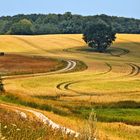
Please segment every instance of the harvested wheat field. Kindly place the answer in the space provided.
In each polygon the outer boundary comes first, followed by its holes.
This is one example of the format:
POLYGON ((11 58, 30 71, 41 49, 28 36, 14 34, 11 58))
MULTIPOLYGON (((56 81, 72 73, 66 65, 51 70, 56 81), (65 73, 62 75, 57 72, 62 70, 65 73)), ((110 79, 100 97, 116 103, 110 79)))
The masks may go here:
MULTIPOLYGON (((92 127, 93 134, 100 140, 139 140, 140 130, 140 53, 140 35, 124 34, 117 34, 117 38, 113 45, 104 53, 95 52, 90 48, 88 48, 82 39, 82 34, 70 35, 52 35, 30 36, 0 36, 0 51, 7 54, 4 56, 0 56, 0 71, 5 74, 2 75, 5 92, 4 94, 0 96, 0 101, 4 103, 8 102, 23 106, 27 108, 36 108, 54 122, 68 128, 80 133, 88 133, 88 127, 91 122, 89 119, 90 114, 93 114, 92 127), (27 75, 32 73, 37 75, 27 75), (21 76, 16 77, 16 73, 21 76), (25 77, 21 75, 27 74, 25 77)), ((47 130, 49 128, 44 128, 43 132, 47 130)), ((4 114, 8 113, 3 110, 4 114)))

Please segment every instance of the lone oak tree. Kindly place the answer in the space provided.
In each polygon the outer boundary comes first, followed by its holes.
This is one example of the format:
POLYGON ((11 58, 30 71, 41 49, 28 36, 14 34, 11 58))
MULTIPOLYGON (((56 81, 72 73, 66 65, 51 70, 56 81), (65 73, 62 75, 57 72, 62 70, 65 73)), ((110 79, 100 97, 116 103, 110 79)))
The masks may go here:
POLYGON ((93 48, 97 51, 100 52, 105 52, 105 50, 109 47, 110 47, 113 42, 114 40, 115 42, 116 36, 115 38, 116 33, 114 33, 111 27, 111 26, 108 25, 104 23, 95 23, 97 24, 91 23, 93 24, 88 25, 84 32, 83 36, 83 40, 88 44, 88 46, 93 48))

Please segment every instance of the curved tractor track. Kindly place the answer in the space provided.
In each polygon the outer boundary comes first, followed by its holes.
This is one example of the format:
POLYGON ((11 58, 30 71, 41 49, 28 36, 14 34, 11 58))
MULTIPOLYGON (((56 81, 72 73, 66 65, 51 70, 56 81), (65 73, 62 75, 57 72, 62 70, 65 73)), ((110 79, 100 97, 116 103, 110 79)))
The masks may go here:
MULTIPOLYGON (((73 97, 82 96, 93 96, 97 93, 90 93, 92 94, 76 91, 78 90, 71 89, 70 86, 77 83, 88 81, 89 80, 80 80, 78 81, 68 81, 60 83, 56 86, 56 88, 62 91, 70 91, 74 93, 76 93, 76 95, 65 95, 65 94, 61 96, 73 97)), ((140 66, 137 65, 132 63, 128 63, 127 65, 132 68, 131 69, 131 70, 129 74, 125 75, 125 77, 128 76, 128 77, 132 77, 137 76, 140 72, 140 66)), ((105 72, 100 73, 98 74, 94 74, 97 75, 102 75, 107 74, 112 71, 112 67, 109 63, 105 63, 106 65, 109 69, 105 72)))
POLYGON ((5 76, 2 77, 2 79, 13 79, 26 78, 40 76, 49 75, 61 73, 69 72, 73 70, 76 66, 77 62, 76 64, 76 61, 72 60, 67 60, 66 63, 67 61, 67 66, 65 68, 55 71, 43 73, 30 74, 20 75, 5 76))
POLYGON ((71 92, 76 93, 76 95, 66 95, 64 94, 60 96, 62 97, 73 97, 86 96, 93 96, 97 93, 89 93, 81 92, 71 89, 70 86, 74 84, 86 81, 88 80, 82 80, 80 81, 71 81, 63 82, 57 85, 56 88, 60 90, 70 91, 71 92))
POLYGON ((81 82, 82 81, 73 81, 75 82, 71 81, 65 81, 67 82, 63 82, 57 85, 56 88, 60 90, 70 90, 68 89, 69 85, 81 82))
POLYGON ((128 63, 127 65, 131 67, 131 72, 127 75, 125 76, 129 76, 132 77, 137 76, 140 72, 140 66, 137 65, 132 63, 128 63))
MULTIPOLYGON (((81 92, 71 89, 70 90, 70 85, 71 85, 82 82, 87 81, 89 80, 79 80, 77 81, 70 81, 62 82, 56 85, 56 88, 59 90, 64 91, 62 90, 69 91, 76 93, 76 95, 60 95, 63 96, 71 97, 80 96, 91 96, 95 94, 90 94, 81 92)), ((108 63, 106 61, 105 65, 106 65, 108 69, 104 72, 102 72, 94 75, 102 75, 110 73, 112 70, 112 66, 108 63)))
MULTIPOLYGON (((75 82, 71 81, 68 81, 57 84, 56 87, 57 89, 61 90, 65 89, 68 90, 69 85, 81 82, 84 81, 88 81, 86 80, 82 80, 78 81, 73 81, 75 82)), ((105 65, 106 65, 108 69, 104 72, 98 73, 94 75, 102 75, 110 73, 112 70, 112 66, 108 63, 106 61, 105 65)))
MULTIPOLYGON (((82 81, 67 81, 65 82, 60 83, 55 87, 59 90, 64 91, 65 90, 66 91, 70 91, 76 93, 76 95, 71 95, 67 94, 69 95, 63 94, 61 94, 61 97, 66 97, 64 96, 71 97, 79 96, 79 92, 75 91, 71 89, 69 89, 69 86, 72 84, 79 83, 82 81)), ((80 93, 80 95, 81 95, 81 94, 80 93)))

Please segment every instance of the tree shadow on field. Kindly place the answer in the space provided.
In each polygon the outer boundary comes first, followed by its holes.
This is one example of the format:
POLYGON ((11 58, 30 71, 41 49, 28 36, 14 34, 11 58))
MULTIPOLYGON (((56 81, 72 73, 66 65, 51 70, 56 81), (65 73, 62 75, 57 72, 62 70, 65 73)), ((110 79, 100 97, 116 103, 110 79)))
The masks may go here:
POLYGON ((96 49, 85 46, 86 47, 80 47, 76 48, 76 51, 86 52, 90 53, 94 53, 97 52, 98 54, 98 51, 96 49))
MULTIPOLYGON (((110 54, 111 56, 120 57, 129 53, 131 52, 127 49, 125 48, 113 47, 111 47, 105 51, 99 54, 110 54)), ((96 49, 87 47, 82 47, 84 48, 77 48, 76 51, 84 52, 91 53, 99 53, 96 49)))
POLYGON ((119 47, 114 48, 116 47, 113 47, 109 48, 107 51, 106 49, 106 53, 108 53, 113 56, 118 57, 122 57, 120 56, 126 55, 131 52, 129 50, 124 48, 117 48, 119 47))

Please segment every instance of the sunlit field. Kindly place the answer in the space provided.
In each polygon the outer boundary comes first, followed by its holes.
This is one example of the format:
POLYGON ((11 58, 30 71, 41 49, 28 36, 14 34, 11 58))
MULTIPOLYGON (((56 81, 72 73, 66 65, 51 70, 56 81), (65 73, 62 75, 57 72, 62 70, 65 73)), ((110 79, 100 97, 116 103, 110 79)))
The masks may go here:
MULTIPOLYGON (((31 36, 0 36, 0 51, 5 53, 10 56, 13 55, 19 55, 32 58, 33 59, 38 57, 55 59, 51 66, 55 66, 54 70, 65 67, 66 64, 61 65, 60 62, 69 60, 77 62, 76 68, 72 70, 65 72, 42 75, 37 76, 17 77, 9 78, 2 75, 4 87, 6 91, 6 93, 0 96, 0 100, 4 102, 8 102, 23 105, 27 107, 31 107, 42 110, 47 111, 46 114, 47 115, 56 122, 77 131, 79 130, 76 121, 81 122, 81 128, 87 118, 93 108, 97 116, 97 130, 99 139, 129 140, 138 140, 140 133, 140 59, 140 35, 122 34, 117 34, 117 38, 113 45, 104 53, 98 53, 87 47, 87 46, 82 39, 82 35, 53 35, 31 36)), ((39 61, 39 69, 35 70, 36 73, 43 72, 48 72, 47 67, 45 69, 46 62, 43 63, 43 67, 40 72, 41 60, 35 60, 35 65, 39 61)), ((7 65, 6 69, 8 72, 9 59, 4 65, 7 65)), ((29 74, 33 70, 32 66, 29 70, 29 74)), ((3 56, 0 56, 0 61, 3 56)))

